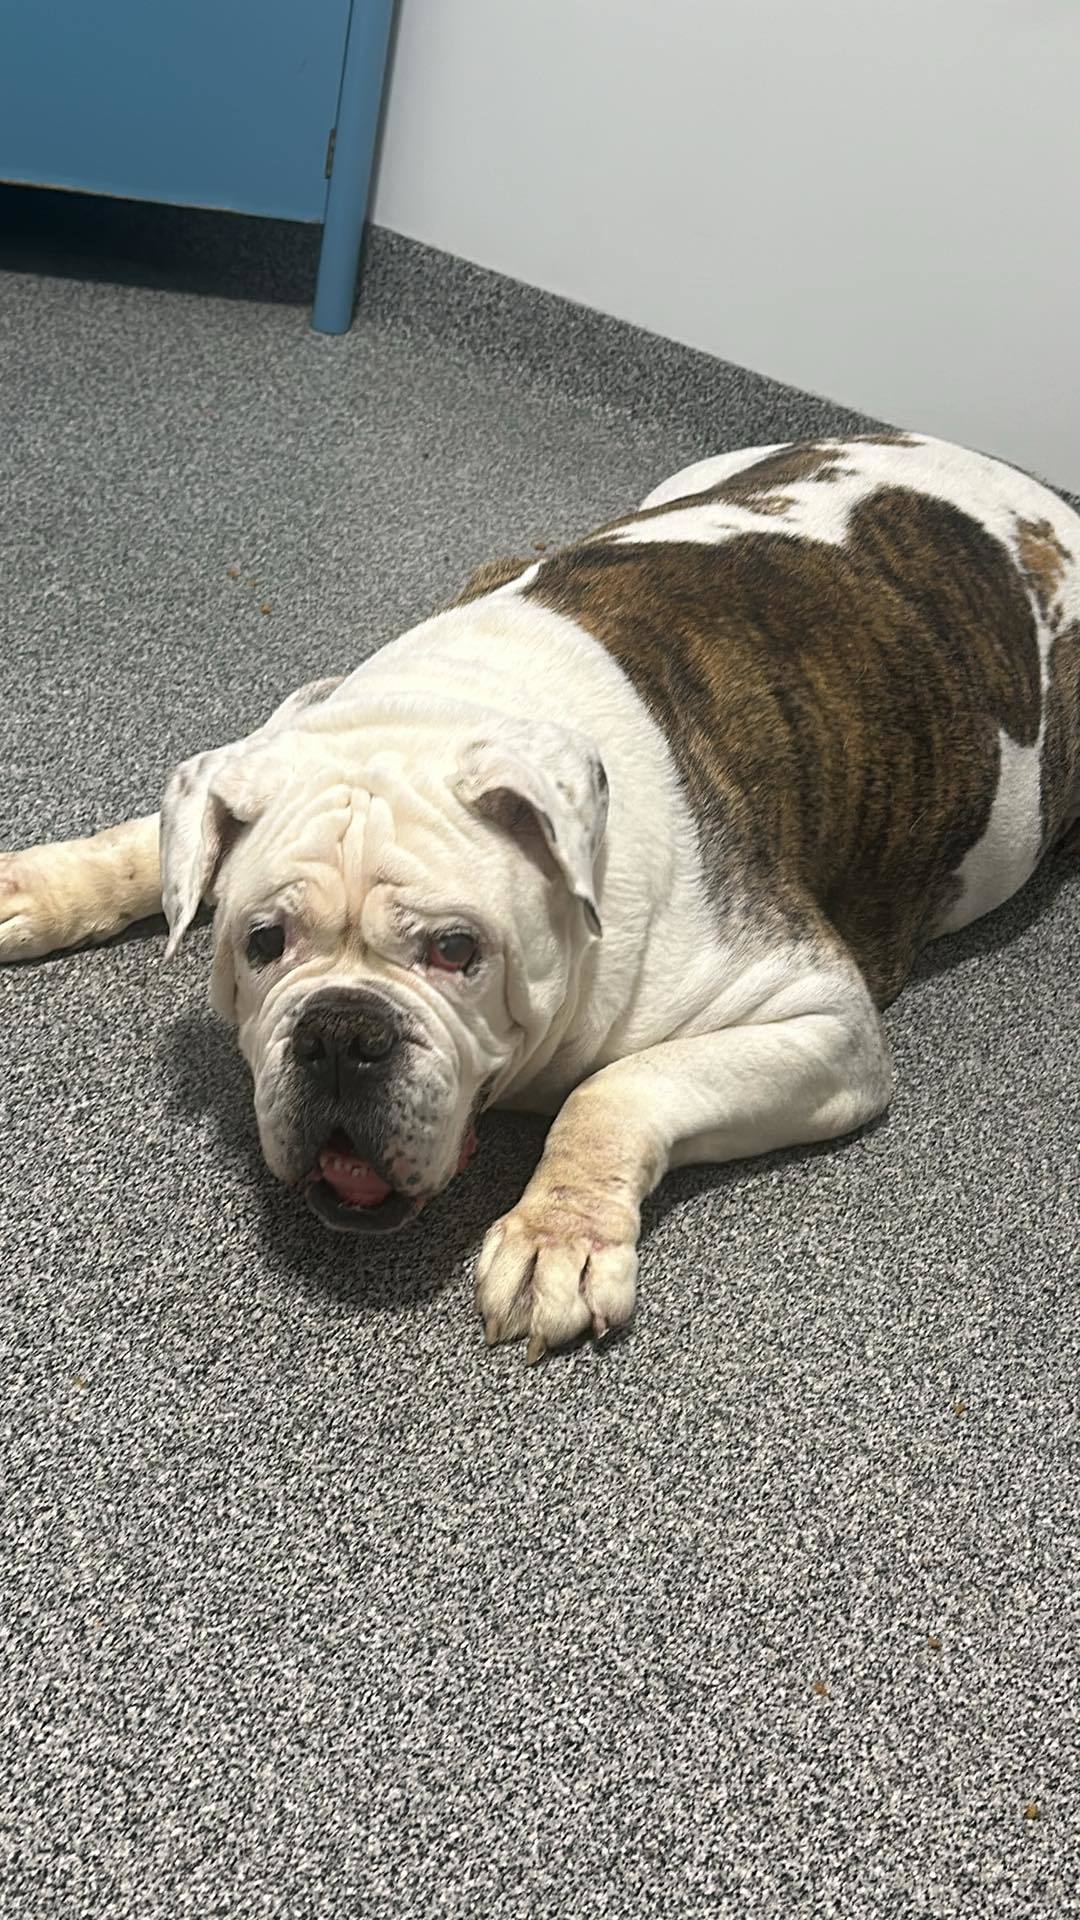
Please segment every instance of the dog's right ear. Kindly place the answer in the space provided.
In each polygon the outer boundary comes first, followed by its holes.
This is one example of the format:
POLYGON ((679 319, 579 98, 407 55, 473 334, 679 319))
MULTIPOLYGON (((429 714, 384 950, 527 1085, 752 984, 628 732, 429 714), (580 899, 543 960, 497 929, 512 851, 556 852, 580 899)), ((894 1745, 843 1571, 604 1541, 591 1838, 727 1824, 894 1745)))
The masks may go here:
POLYGON ((161 808, 160 837, 162 904, 170 932, 164 957, 171 958, 204 902, 212 900, 219 869, 243 827, 257 819, 267 796, 267 783, 258 777, 267 756, 243 743, 197 756, 181 764, 170 777, 161 808))
POLYGON ((308 684, 289 697, 260 729, 236 743, 196 756, 178 765, 168 781, 161 809, 160 840, 162 903, 169 930, 166 958, 173 956, 203 902, 211 900, 223 861, 244 827, 255 821, 281 782, 281 762, 271 745, 305 709, 327 698, 341 682, 334 678, 308 684))

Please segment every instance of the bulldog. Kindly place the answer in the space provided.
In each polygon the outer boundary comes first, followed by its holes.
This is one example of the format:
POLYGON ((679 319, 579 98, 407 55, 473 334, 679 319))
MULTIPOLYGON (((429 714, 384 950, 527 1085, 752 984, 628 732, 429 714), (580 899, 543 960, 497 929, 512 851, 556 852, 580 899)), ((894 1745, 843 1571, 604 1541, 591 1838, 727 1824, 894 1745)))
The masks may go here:
POLYGON ((723 454, 667 480, 633 513, 544 558, 499 562, 475 575, 456 603, 382 649, 347 677, 302 687, 251 736, 187 760, 169 778, 160 812, 84 839, 9 854, 0 863, 0 958, 16 961, 106 936, 164 907, 172 954, 204 902, 216 905, 211 996, 249 1062, 264 1159, 330 1228, 375 1235, 406 1226, 471 1157, 479 1112, 506 1104, 555 1115, 540 1164, 518 1205, 489 1229, 476 1266, 476 1301, 490 1343, 526 1338, 528 1359, 628 1321, 634 1305, 641 1201, 672 1166, 731 1159, 852 1133, 887 1106, 893 1075, 881 1018, 925 942, 989 912, 1015 892, 1080 813, 1080 518, 1042 485, 1003 464, 912 433, 881 434, 723 454))

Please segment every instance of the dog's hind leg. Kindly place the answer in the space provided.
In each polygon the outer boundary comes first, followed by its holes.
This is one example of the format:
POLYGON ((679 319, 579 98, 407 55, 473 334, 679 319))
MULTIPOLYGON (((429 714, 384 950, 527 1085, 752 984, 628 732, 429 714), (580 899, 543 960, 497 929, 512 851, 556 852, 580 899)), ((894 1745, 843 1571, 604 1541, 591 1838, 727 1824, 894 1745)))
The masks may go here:
POLYGON ((159 818, 156 814, 129 821, 83 839, 39 845, 16 853, 0 854, 0 963, 32 959, 51 952, 108 939, 136 921, 161 911, 159 818))

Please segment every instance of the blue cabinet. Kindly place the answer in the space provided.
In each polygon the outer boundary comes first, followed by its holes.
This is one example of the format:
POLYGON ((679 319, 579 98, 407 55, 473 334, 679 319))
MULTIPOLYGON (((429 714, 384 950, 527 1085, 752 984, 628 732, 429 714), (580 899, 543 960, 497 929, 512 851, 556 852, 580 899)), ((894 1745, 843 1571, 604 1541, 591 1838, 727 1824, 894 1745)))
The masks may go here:
POLYGON ((3 0, 0 4, 0 180, 322 223, 323 233, 313 319, 320 331, 343 332, 350 322, 394 0, 3 0))

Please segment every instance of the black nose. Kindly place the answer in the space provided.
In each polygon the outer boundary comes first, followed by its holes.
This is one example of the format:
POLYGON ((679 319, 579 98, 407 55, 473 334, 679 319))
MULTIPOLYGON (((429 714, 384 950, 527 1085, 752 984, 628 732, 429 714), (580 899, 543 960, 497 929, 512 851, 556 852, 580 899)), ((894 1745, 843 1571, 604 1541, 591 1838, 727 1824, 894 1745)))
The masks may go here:
POLYGON ((322 1092, 337 1097, 348 1093, 353 1082, 389 1061, 400 1038, 395 1008, 373 995, 328 998, 311 1003, 297 1024, 292 1039, 294 1055, 305 1076, 322 1092))

